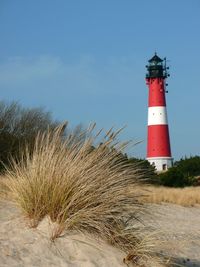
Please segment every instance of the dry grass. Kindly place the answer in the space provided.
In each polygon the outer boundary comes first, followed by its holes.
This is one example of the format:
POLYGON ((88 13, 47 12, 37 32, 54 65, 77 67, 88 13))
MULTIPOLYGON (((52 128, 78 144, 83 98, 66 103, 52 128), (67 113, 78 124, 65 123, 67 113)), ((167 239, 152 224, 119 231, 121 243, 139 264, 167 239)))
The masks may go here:
MULTIPOLYGON (((145 264, 150 258, 157 262, 158 257, 153 248, 153 243, 146 242, 139 227, 134 225, 128 227, 128 222, 130 219, 138 224, 138 220, 145 211, 140 203, 141 193, 139 181, 144 174, 138 172, 138 168, 132 164, 128 164, 120 155, 126 145, 116 142, 116 135, 110 130, 104 136, 94 150, 93 145, 99 137, 99 133, 95 137, 91 137, 92 128, 83 134, 87 137, 84 142, 73 142, 74 137, 70 136, 63 142, 61 135, 63 125, 51 133, 38 135, 33 152, 31 156, 28 150, 23 154, 20 163, 12 161, 12 169, 7 169, 6 180, 6 185, 12 194, 12 198, 19 206, 23 211, 26 217, 30 219, 31 225, 36 227, 43 218, 48 215, 56 226, 52 234, 53 240, 67 230, 75 230, 94 234, 103 239, 116 246, 127 253, 127 257, 124 261, 131 261, 137 266, 150 266, 145 264)), ((82 140, 81 137, 75 140, 82 140)))
POLYGON ((6 185, 7 183, 7 179, 4 175, 0 175, 0 200, 5 200, 9 198, 9 194, 10 192, 8 186, 6 185))
POLYGON ((144 198, 144 202, 150 203, 154 203, 159 204, 163 202, 169 203, 190 207, 197 205, 200 205, 200 187, 196 187, 176 188, 170 188, 159 186, 161 187, 148 186, 150 187, 146 187, 146 194, 144 198))

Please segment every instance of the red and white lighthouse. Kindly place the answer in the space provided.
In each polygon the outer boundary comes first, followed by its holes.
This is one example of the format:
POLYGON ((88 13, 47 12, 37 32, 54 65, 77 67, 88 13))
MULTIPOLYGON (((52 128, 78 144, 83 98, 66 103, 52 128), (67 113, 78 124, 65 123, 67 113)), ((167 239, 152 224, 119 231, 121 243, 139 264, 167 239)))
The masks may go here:
POLYGON ((166 65, 166 58, 162 59, 155 54, 148 62, 150 63, 145 67, 147 68, 146 81, 149 90, 148 105, 148 122, 147 145, 147 160, 155 167, 158 172, 167 170, 168 168, 172 166, 172 162, 173 160, 171 154, 170 144, 169 131, 167 117, 166 100, 165 96, 166 90, 166 79, 169 75, 167 71, 169 69, 166 65))

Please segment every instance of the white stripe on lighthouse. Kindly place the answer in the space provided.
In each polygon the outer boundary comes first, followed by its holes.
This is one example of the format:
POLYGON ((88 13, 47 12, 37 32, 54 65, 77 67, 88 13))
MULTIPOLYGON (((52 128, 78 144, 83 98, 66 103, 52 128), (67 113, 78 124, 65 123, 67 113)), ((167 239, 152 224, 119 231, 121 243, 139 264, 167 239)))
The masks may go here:
POLYGON ((164 125, 168 124, 167 119, 167 111, 165 106, 155 106, 153 107, 149 107, 148 110, 148 125, 161 125, 165 124, 164 125))

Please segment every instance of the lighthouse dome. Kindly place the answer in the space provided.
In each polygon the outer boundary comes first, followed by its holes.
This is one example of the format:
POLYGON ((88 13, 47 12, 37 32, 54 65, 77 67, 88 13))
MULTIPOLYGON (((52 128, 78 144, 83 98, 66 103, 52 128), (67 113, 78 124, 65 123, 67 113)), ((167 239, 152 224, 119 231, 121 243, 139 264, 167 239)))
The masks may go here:
POLYGON ((149 61, 148 59, 149 65, 146 66, 148 73, 146 74, 146 78, 166 78, 167 73, 166 70, 166 63, 165 58, 163 61, 155 52, 155 54, 149 61), (163 63, 164 60, 164 65, 163 63))
POLYGON ((157 65, 158 63, 162 63, 163 61, 160 57, 159 58, 155 52, 155 55, 149 60, 147 61, 151 64, 153 64, 157 65))

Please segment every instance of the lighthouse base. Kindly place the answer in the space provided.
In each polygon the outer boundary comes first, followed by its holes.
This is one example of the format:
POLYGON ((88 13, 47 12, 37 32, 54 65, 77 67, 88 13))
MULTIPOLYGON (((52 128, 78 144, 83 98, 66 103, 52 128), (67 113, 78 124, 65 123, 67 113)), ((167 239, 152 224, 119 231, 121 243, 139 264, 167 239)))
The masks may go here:
POLYGON ((162 172, 167 171, 171 166, 172 168, 173 162, 173 158, 169 157, 150 157, 146 159, 150 162, 151 165, 155 166, 157 172, 162 172))

